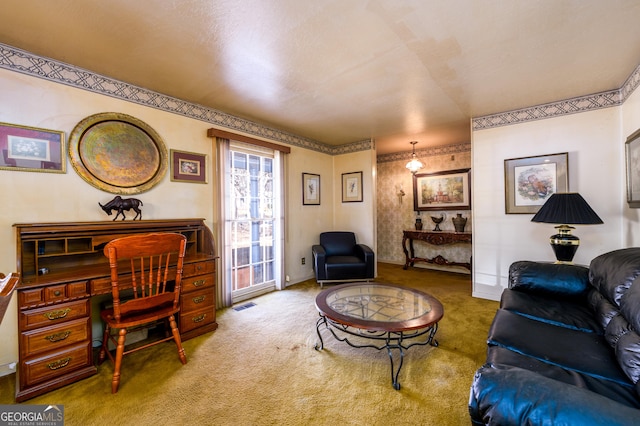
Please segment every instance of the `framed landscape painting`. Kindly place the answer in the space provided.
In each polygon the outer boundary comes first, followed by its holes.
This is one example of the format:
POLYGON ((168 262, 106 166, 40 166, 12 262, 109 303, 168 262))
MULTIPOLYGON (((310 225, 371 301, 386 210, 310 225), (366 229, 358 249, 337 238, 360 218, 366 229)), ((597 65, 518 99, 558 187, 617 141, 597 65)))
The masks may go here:
POLYGON ((505 176, 505 214, 535 214, 544 203, 555 193, 568 191, 568 153, 554 154, 510 159, 504 160, 505 176))
POLYGON ((428 174, 414 174, 413 179, 414 205, 414 210, 418 211, 437 210, 466 210, 471 208, 470 177, 470 169, 454 170, 428 174))

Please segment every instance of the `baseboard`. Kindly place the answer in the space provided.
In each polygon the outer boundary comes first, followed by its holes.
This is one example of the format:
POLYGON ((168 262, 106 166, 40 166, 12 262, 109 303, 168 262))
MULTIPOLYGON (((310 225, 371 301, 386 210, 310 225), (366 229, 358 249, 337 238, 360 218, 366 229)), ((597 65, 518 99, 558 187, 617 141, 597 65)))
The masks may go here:
POLYGON ((16 362, 12 362, 12 363, 5 364, 1 364, 0 367, 0 377, 12 374, 16 372, 16 362))

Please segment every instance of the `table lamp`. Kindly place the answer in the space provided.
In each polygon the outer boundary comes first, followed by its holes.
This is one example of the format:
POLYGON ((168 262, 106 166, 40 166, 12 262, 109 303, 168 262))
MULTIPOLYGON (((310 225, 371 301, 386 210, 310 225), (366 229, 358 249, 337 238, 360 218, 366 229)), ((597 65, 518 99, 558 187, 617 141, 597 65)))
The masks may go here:
POLYGON ((530 221, 535 222, 558 224, 558 234, 550 236, 550 243, 554 251, 558 263, 571 263, 580 243, 579 238, 571 233, 571 230, 576 228, 568 225, 581 224, 600 224, 604 223, 579 193, 556 193, 551 196, 534 216, 530 221))

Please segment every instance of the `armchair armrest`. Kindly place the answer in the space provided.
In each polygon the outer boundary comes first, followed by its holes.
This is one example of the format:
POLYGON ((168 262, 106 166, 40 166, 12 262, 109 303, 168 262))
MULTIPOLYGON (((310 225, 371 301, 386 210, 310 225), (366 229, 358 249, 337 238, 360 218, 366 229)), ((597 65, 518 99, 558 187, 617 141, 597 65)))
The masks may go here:
POLYGON ((326 251, 322 245, 313 245, 312 247, 313 263, 313 267, 316 273, 318 279, 326 279, 325 273, 326 274, 325 268, 326 256, 326 251))
POLYGON ((509 269, 509 288, 515 290, 556 297, 566 297, 571 298, 584 296, 590 287, 589 280, 588 268, 581 266, 570 264, 561 264, 527 261, 519 261, 513 263, 509 269))
POLYGON ((375 256, 373 250, 368 246, 364 244, 356 244, 355 249, 356 254, 359 258, 363 259, 366 264, 367 273, 366 277, 374 277, 375 265, 375 256))

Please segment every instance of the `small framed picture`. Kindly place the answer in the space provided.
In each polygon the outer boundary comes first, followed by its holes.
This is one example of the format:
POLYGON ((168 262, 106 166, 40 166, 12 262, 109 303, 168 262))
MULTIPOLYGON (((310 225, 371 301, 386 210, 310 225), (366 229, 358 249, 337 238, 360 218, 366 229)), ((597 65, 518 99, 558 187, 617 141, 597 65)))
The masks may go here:
POLYGON ((65 136, 65 132, 5 123, 0 123, 0 148, 2 152, 0 159, 0 169, 7 170, 59 173, 66 173, 65 136))
POLYGON ((342 173, 342 202, 362 202, 363 200, 362 184, 363 172, 342 173))
POLYGON ((302 173, 303 200, 303 205, 320 205, 320 175, 316 174, 306 173, 302 173))
POLYGON ((640 128, 627 138, 625 145, 626 169, 627 202, 630 208, 640 208, 640 128))
POLYGON ((504 160, 505 174, 505 214, 535 214, 546 201, 555 193, 568 192, 568 153, 553 154, 510 159, 504 160))
POLYGON ((206 162, 207 156, 203 154, 174 150, 170 150, 171 162, 171 181, 181 182, 202 183, 207 183, 206 178, 206 162))
POLYGON ((427 174, 414 174, 413 179, 414 207, 414 211, 445 210, 466 210, 471 209, 470 169, 460 169, 427 174))

